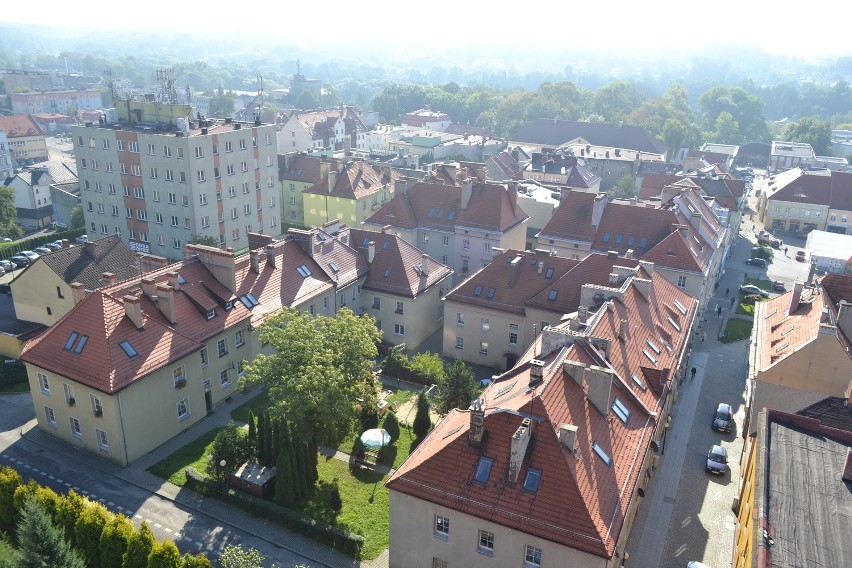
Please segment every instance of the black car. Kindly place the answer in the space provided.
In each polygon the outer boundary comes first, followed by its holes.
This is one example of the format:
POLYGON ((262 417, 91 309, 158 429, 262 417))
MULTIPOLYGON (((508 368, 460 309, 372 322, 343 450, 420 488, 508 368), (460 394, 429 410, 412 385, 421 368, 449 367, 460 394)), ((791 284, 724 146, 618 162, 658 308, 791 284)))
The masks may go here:
POLYGON ((29 265, 32 262, 28 258, 22 255, 18 255, 10 258, 9 260, 14 264, 16 268, 23 268, 29 265))

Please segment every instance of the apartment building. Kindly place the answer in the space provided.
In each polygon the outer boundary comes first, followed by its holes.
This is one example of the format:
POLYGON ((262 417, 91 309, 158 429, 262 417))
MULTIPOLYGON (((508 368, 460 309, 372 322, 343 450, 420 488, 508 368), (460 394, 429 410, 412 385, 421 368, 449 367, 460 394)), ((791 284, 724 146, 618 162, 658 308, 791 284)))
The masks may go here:
POLYGON ((28 114, 47 113, 75 114, 78 110, 97 110, 103 107, 100 90, 92 89, 85 90, 65 90, 41 92, 12 93, 10 96, 13 113, 24 115, 28 114))
POLYGON ((772 141, 769 160, 769 172, 773 174, 785 171, 794 168, 801 167, 806 169, 814 165, 816 158, 814 151, 811 145, 807 143, 792 142, 784 141, 772 141))
POLYGON ((7 147, 15 161, 19 164, 27 164, 49 159, 44 133, 32 117, 25 114, 10 116, 0 116, 0 130, 5 132, 7 147))
POLYGON ((15 160, 8 142, 8 138, 5 130, 0 130, 0 180, 5 180, 11 177, 16 166, 15 160))
POLYGON ((369 130, 351 107, 343 107, 339 109, 306 112, 294 111, 283 125, 277 135, 278 148, 283 152, 304 152, 329 148, 333 150, 348 150, 357 148, 358 135, 369 130))
POLYGON ((336 219, 350 226, 358 227, 376 211, 393 198, 397 181, 400 176, 389 165, 357 160, 343 162, 335 160, 321 161, 321 181, 313 186, 302 190, 304 214, 303 225, 309 227, 316 227, 336 219))
POLYGON ((184 105, 165 106, 152 103, 132 103, 133 108, 119 107, 119 123, 90 123, 72 130, 85 221, 90 239, 116 233, 135 251, 176 259, 183 257, 183 247, 197 236, 213 237, 224 247, 240 250, 248 247, 247 233, 253 232, 280 233, 278 167, 275 126, 259 122, 193 121, 190 117, 191 107, 184 105))
POLYGON ((799 231, 822 230, 844 234, 852 233, 852 173, 827 170, 808 170, 800 168, 793 168, 771 176, 767 181, 766 189, 760 197, 758 208, 760 217, 765 226, 777 231, 799 231))
POLYGON ((455 564, 466 566, 582 567, 611 568, 622 565, 633 522, 657 460, 656 453, 685 363, 690 333, 697 313, 696 301, 667 281, 647 273, 644 266, 611 289, 600 288, 608 297, 582 315, 574 313, 557 325, 543 329, 512 369, 500 375, 468 409, 450 411, 386 483, 390 493, 390 567, 425 568, 455 564))

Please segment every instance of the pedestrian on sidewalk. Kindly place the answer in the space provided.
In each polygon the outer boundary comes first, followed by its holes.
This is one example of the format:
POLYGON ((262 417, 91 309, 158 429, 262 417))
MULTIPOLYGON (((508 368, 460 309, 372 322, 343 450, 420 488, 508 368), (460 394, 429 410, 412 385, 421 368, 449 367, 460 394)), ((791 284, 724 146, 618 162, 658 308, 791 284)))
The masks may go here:
POLYGON ((691 379, 694 380, 695 376, 697 371, 695 367, 692 367, 691 370, 691 379))
POLYGON ((706 332, 702 332, 701 335, 701 342, 704 343, 706 339, 706 332))
POLYGON ((785 257, 788 256, 788 247, 784 247, 785 257))
POLYGON ((736 297, 732 297, 731 300, 730 305, 731 303, 731 308, 733 309, 735 303, 736 297))
POLYGON ((729 288, 726 288, 725 293, 726 298, 728 295, 729 297, 729 292, 730 292, 729 288))
POLYGON ((722 308, 721 306, 717 304, 716 307, 717 318, 721 319, 722 308))

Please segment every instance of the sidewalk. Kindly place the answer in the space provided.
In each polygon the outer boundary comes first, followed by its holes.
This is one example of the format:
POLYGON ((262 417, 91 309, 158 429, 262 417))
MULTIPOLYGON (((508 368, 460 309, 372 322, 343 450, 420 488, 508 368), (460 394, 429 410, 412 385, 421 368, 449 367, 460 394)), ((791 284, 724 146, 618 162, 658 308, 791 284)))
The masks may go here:
MULTIPOLYGON (((38 429, 36 419, 32 420, 21 428, 21 436, 29 441, 45 447, 80 462, 86 463, 92 470, 100 471, 151 492, 182 507, 193 510, 213 518, 216 522, 250 534, 273 545, 290 551, 309 559, 312 568, 323 566, 331 568, 386 568, 388 564, 387 549, 373 561, 359 561, 297 533, 292 532, 215 499, 200 498, 194 493, 177 486, 147 472, 147 468, 173 453, 198 437, 216 428, 225 426, 231 419, 230 414, 233 409, 258 395, 260 390, 256 389, 248 393, 235 394, 232 399, 217 407, 215 412, 187 430, 125 468, 83 452, 70 452, 67 446, 38 429)), ((346 454, 341 459, 348 461, 346 454)))

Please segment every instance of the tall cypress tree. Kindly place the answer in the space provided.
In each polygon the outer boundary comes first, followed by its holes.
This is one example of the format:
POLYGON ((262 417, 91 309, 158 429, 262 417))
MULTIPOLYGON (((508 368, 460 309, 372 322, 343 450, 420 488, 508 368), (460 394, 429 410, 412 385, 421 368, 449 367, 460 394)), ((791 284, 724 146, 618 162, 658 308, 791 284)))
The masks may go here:
POLYGON ((292 479, 289 478, 289 473, 291 469, 289 452, 283 451, 279 453, 276 465, 275 492, 275 502, 280 505, 286 507, 292 506, 294 502, 294 497, 292 487, 292 479))
POLYGON ((268 465, 269 457, 267 453, 268 425, 268 414, 264 412, 259 415, 258 420, 257 434, 258 440, 258 447, 257 452, 258 462, 262 465, 268 465))
POLYGON ((257 452, 258 443, 257 436, 257 427, 255 415, 251 409, 249 409, 248 418, 248 433, 249 455, 249 460, 257 461, 258 457, 257 452))
POLYGON ((274 426, 272 430, 272 441, 271 456, 273 461, 277 462, 277 458, 282 446, 282 429, 283 427, 281 418, 275 418, 273 421, 274 426))
POLYGON ((303 450, 303 445, 300 441, 296 441, 290 445, 291 454, 294 456, 294 476, 293 481, 296 488, 300 500, 305 498, 308 494, 308 485, 309 481, 307 471, 307 465, 305 461, 305 453, 303 450))

